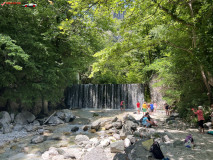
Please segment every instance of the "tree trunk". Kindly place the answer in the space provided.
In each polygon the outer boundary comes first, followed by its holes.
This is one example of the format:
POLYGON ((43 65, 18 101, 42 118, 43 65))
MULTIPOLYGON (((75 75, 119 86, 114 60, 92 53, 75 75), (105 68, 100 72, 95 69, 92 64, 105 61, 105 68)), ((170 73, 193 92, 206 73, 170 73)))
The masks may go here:
POLYGON ((48 110, 48 101, 44 100, 44 98, 42 98, 42 113, 46 115, 48 115, 49 111, 48 110))
MULTIPOLYGON (((208 92, 207 94, 209 101, 210 105, 211 105, 213 101, 211 87, 208 82, 208 80, 205 73, 203 66, 200 64, 200 66, 202 78, 208 92)), ((192 48, 195 50, 197 47, 197 41, 196 36, 197 38, 196 32, 196 28, 194 23, 194 26, 192 28, 192 48)), ((188 2, 191 13, 191 18, 194 18, 194 13, 192 3, 195 1, 190 1, 188 2)))

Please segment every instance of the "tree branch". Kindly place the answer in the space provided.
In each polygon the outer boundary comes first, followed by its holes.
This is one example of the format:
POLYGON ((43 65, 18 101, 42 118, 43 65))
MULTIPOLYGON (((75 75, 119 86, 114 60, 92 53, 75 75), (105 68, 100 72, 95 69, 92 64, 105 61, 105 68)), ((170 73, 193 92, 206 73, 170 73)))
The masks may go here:
POLYGON ((190 50, 176 45, 168 41, 165 41, 167 44, 174 47, 185 51, 191 54, 192 54, 194 53, 190 50))
POLYGON ((157 3, 159 8, 160 8, 166 13, 172 17, 173 20, 174 18, 174 20, 183 24, 187 26, 191 26, 190 27, 194 25, 190 23, 188 23, 184 20, 180 18, 176 15, 173 13, 168 9, 164 7, 155 1, 153 2, 157 3))

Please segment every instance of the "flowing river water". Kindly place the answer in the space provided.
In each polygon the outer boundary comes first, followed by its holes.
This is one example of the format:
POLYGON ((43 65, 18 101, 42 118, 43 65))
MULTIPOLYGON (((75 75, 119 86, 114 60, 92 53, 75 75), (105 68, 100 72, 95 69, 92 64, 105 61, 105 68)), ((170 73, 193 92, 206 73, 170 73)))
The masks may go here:
MULTIPOLYGON (((74 141, 76 134, 85 134, 91 138, 94 137, 98 137, 98 132, 95 133, 85 132, 81 129, 75 133, 70 132, 71 128, 76 125, 80 127, 89 124, 95 120, 100 118, 104 118, 103 119, 117 116, 119 119, 123 119, 123 118, 127 113, 133 115, 138 121, 142 116, 142 112, 140 115, 134 114, 135 110, 127 110, 123 112, 119 110, 104 110, 90 109, 92 110, 84 109, 76 109, 78 110, 73 110, 73 114, 77 116, 77 117, 73 122, 59 125, 57 126, 45 126, 43 127, 51 132, 44 132, 45 136, 49 137, 46 141, 36 144, 31 144, 32 135, 22 138, 5 146, 5 148, 1 148, 0 156, 0 160, 42 160, 41 154, 46 151, 51 147, 75 147, 74 141), (93 118, 93 113, 97 113, 100 115, 93 118)), ((155 112, 151 117, 155 118, 160 124, 157 129, 171 134, 174 138, 174 140, 183 140, 190 132, 195 140, 196 146, 194 149, 189 149, 183 146, 179 146, 175 148, 168 146, 162 146, 161 149, 163 151, 164 155, 170 158, 170 160, 213 160, 213 144, 212 135, 205 134, 203 135, 199 134, 197 129, 187 128, 179 130, 180 129, 171 128, 166 125, 162 125, 166 118, 165 114, 163 110, 158 110, 156 114, 155 112)))

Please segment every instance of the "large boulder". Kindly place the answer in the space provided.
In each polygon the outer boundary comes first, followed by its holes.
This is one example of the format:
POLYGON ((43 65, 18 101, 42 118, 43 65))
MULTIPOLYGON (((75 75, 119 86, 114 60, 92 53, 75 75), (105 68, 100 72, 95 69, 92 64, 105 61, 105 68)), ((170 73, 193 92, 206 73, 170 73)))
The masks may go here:
POLYGON ((121 129, 122 127, 122 121, 117 121, 112 123, 113 127, 115 127, 117 129, 121 129))
POLYGON ((50 147, 48 151, 44 152, 42 155, 42 159, 45 160, 49 160, 53 158, 55 156, 59 155, 59 154, 56 148, 52 147, 50 147))
POLYGON ((130 146, 125 149, 125 153, 128 155, 128 159, 131 160, 135 160, 139 159, 144 160, 148 160, 149 155, 150 157, 150 152, 146 150, 145 149, 142 144, 143 141, 147 141, 145 140, 140 140, 138 141, 133 145, 130 146))
POLYGON ((130 120, 126 121, 122 128, 121 133, 125 134, 126 135, 130 135, 135 131, 137 130, 138 124, 133 122, 134 121, 128 121, 130 120))
POLYGON ((128 160, 128 156, 125 154, 121 153, 117 153, 113 158, 113 160, 128 160))
POLYGON ((77 135, 75 138, 75 143, 78 145, 82 144, 84 141, 89 141, 89 137, 85 135, 77 135))
POLYGON ((135 123, 138 123, 138 121, 132 116, 128 114, 123 118, 124 122, 127 121, 131 121, 135 123))
POLYGON ((23 111, 23 112, 17 114, 14 121, 15 121, 16 124, 22 124, 22 125, 26 124, 31 123, 35 120, 35 116, 31 113, 27 111, 23 111))
POLYGON ((14 131, 20 131, 25 128, 24 127, 24 126, 20 124, 16 124, 13 128, 14 131))
POLYGON ((9 124, 4 124, 3 127, 3 134, 9 133, 12 132, 12 126, 9 124))
POLYGON ((10 124, 11 122, 11 118, 8 112, 4 111, 0 112, 0 124, 4 125, 5 124, 10 124))
POLYGON ((110 145, 111 154, 112 153, 116 153, 125 151, 124 150, 124 141, 122 140, 115 142, 110 145))
POLYGON ((104 153, 104 149, 100 147, 97 147, 88 152, 86 154, 82 159, 83 160, 108 160, 108 159, 105 152, 104 153))
POLYGON ((101 121, 99 120, 94 121, 91 125, 91 129, 95 129, 96 131, 99 130, 100 126, 101 128, 101 121))
POLYGON ((58 125, 59 124, 63 124, 65 122, 63 121, 59 118, 56 116, 52 116, 48 121, 49 124, 58 125))
POLYGON ((73 121, 76 117, 72 114, 71 110, 67 109, 62 109, 64 110, 58 111, 56 112, 56 116, 67 123, 73 121))

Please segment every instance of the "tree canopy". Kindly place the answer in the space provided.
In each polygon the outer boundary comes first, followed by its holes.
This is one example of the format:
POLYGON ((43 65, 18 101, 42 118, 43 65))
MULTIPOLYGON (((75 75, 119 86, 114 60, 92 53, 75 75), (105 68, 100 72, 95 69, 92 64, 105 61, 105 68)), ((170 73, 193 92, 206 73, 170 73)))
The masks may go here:
POLYGON ((25 103, 35 101, 35 99, 43 99, 51 101, 58 101, 63 95, 63 91, 65 87, 78 82, 77 74, 80 78, 80 83, 143 83, 148 84, 153 75, 157 74, 160 81, 159 85, 164 87, 164 97, 169 103, 178 102, 179 109, 189 106, 201 104, 208 105, 213 102, 212 88, 213 86, 213 18, 213 4, 212 0, 98 0, 62 0, 52 1, 42 0, 37 2, 38 7, 32 8, 26 8, 15 5, 5 6, 0 8, 1 17, 0 32, 0 64, 1 75, 0 84, 0 95, 2 99, 7 99, 20 100, 25 103), (116 19, 113 14, 124 13, 124 19, 116 19))

